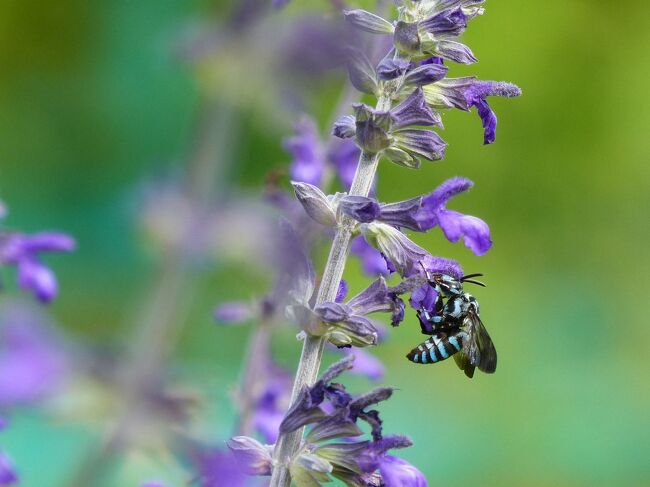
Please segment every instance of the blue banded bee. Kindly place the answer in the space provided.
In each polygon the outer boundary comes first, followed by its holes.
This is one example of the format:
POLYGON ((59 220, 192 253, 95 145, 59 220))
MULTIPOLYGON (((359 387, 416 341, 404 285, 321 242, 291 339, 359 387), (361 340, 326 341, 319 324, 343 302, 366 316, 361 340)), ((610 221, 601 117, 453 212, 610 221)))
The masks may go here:
POLYGON ((473 296, 462 291, 463 282, 470 282, 483 286, 485 284, 470 279, 481 275, 475 274, 465 276, 459 280, 449 276, 435 274, 428 277, 430 285, 437 291, 438 295, 433 314, 424 309, 418 310, 418 315, 423 333, 431 336, 411 351, 407 356, 410 361, 423 364, 436 363, 453 356, 457 365, 469 378, 473 377, 475 368, 487 373, 493 373, 496 369, 497 357, 495 348, 479 316, 479 304, 473 296), (447 303, 442 299, 447 296, 447 303))

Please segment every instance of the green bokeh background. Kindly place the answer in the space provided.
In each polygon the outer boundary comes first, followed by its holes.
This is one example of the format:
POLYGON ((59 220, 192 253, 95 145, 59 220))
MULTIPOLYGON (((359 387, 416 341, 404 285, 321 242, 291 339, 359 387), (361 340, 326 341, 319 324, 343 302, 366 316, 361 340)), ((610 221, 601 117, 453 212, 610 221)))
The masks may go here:
MULTIPOLYGON (((489 221, 495 246, 485 257, 475 257, 464 246, 448 244, 437 231, 413 239, 433 252, 460 260, 466 270, 484 272, 489 287, 477 291, 483 318, 500 354, 497 374, 466 380, 450 362, 434 367, 413 367, 403 356, 421 337, 415 324, 405 324, 375 351, 388 368, 384 382, 400 389, 382 409, 387 431, 410 434, 416 444, 403 455, 426 473, 431 485, 530 486, 577 486, 650 485, 650 400, 646 296, 650 295, 649 213, 650 207, 650 109, 646 87, 650 70, 650 4, 645 0, 551 0, 543 2, 504 0, 488 2, 486 16, 474 21, 464 38, 481 61, 475 66, 452 69, 452 74, 476 74, 485 79, 507 79, 521 86, 525 95, 517 100, 493 100, 500 121, 496 145, 482 147, 480 122, 474 114, 446 113, 444 138, 450 143, 445 161, 414 172, 382 163, 377 194, 386 202, 424 193, 449 176, 462 174, 476 182, 474 191, 454 201, 454 207, 489 221)), ((161 262, 138 230, 133 193, 146 181, 183 168, 191 153, 197 115, 209 77, 175 55, 181 41, 198 22, 218 22, 226 16, 230 5, 176 0, 107 2, 4 0, 0 6, 0 196, 12 209, 8 225, 34 231, 47 227, 62 229, 78 238, 79 252, 50 259, 60 278, 62 292, 50 312, 70 336, 113 351, 130 342, 138 307, 158 278, 161 262)), ((171 365, 178 380, 187 381, 207 396, 201 436, 217 441, 227 437, 233 414, 227 391, 236 381, 249 328, 216 328, 211 320, 211 306, 223 300, 252 298, 265 290, 270 281, 256 269, 218 258, 191 269, 193 301, 171 365)), ((102 429, 80 421, 53 422, 46 414, 31 411, 13 415, 13 425, 0 438, 20 468, 26 487, 62 486, 87 448, 102 439, 102 429)), ((291 131, 289 116, 269 120, 269 112, 238 104, 232 166, 221 183, 233 193, 259 193, 269 168, 288 163, 279 141, 291 131)), ((149 463, 145 455, 128 457, 102 485, 137 485, 135 474, 177 482, 178 475, 161 459, 149 463)), ((325 125, 342 83, 335 76, 312 89, 308 105, 325 125)), ((295 365, 300 349, 289 330, 273 340, 280 362, 295 365)), ((291 25, 306 5, 298 1, 272 19, 278 26, 291 25)), ((345 274, 355 292, 367 282, 353 263, 345 274)), ((356 391, 368 387, 362 380, 351 380, 356 391)))

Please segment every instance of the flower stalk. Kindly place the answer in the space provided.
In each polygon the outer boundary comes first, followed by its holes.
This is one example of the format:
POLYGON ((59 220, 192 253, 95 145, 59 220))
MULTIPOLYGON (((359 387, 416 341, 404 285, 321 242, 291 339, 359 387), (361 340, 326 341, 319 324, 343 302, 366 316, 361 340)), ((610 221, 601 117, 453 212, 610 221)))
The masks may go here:
MULTIPOLYGON (((345 267, 350 248, 351 238, 356 221, 345 215, 340 223, 333 241, 317 295, 316 306, 325 302, 335 300, 337 292, 345 267)), ((292 390, 292 404, 303 388, 314 383, 319 371, 326 338, 306 335, 292 390)), ((292 457, 298 451, 303 434, 303 427, 297 430, 280 436, 276 445, 274 462, 275 466, 269 487, 289 487, 291 480, 288 466, 292 457)), ((363 151, 360 156, 359 162, 349 194, 356 196, 368 196, 377 170, 379 155, 363 151)), ((377 110, 388 110, 391 105, 391 97, 384 94, 379 97, 377 103, 377 110)))

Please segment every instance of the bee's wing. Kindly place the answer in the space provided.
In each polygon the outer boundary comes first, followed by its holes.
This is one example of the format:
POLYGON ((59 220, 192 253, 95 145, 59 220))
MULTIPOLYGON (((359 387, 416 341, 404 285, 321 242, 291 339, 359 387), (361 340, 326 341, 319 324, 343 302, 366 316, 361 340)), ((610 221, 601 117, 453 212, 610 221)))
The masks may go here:
MULTIPOLYGON (((497 354, 493 343, 477 313, 470 312, 465 321, 468 331, 468 338, 465 343, 462 351, 471 365, 486 373, 492 373, 496 370, 497 362, 497 354)), ((467 367, 460 367, 471 377, 468 373, 467 367)))
POLYGON ((455 362, 460 369, 464 371, 465 375, 470 378, 472 378, 474 374, 475 366, 471 364, 469 358, 463 349, 453 356, 455 362))

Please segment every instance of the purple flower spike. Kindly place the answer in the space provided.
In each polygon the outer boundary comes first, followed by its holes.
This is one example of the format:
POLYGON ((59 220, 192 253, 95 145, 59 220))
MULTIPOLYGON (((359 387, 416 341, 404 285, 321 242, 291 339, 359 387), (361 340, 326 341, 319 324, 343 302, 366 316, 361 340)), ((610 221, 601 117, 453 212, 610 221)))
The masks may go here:
POLYGON ((515 97, 521 95, 521 91, 517 86, 510 83, 489 81, 475 81, 465 92, 465 98, 468 106, 475 106, 481 119, 484 130, 484 144, 490 144, 494 142, 496 137, 497 117, 485 99, 490 96, 515 97))
POLYGON ((18 275, 18 284, 22 289, 29 290, 42 302, 49 302, 57 295, 58 289, 57 281, 53 272, 41 262, 38 256, 39 252, 68 252, 74 250, 76 246, 74 239, 65 234, 54 232, 43 232, 31 236, 17 233, 10 234, 0 241, 0 264, 13 265, 17 267, 18 275))
POLYGON ((318 186, 321 182, 325 167, 324 151, 320 141, 316 125, 313 120, 305 117, 298 122, 295 127, 296 135, 286 139, 284 143, 285 149, 292 154, 293 158, 290 168, 290 176, 293 181, 303 182, 318 186))
POLYGON ((0 450, 0 486, 8 486, 17 484, 19 479, 11 461, 8 457, 4 452, 0 450))
POLYGON ((423 232, 437 225, 441 227, 447 239, 452 242, 456 242, 463 236, 465 245, 477 255, 484 255, 491 247, 492 243, 489 228, 485 222, 479 218, 446 209, 446 202, 454 196, 468 190, 474 184, 469 180, 464 178, 456 177, 446 181, 431 193, 423 198, 423 203, 420 211, 416 217, 423 232))

